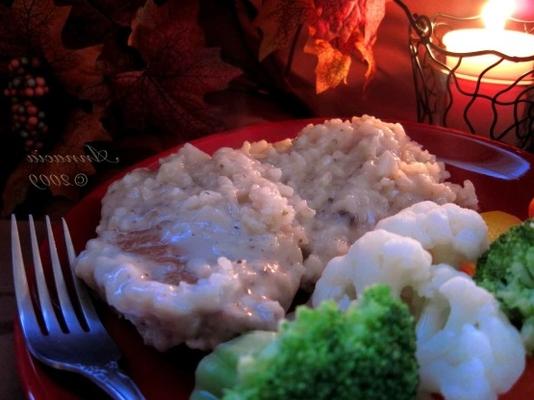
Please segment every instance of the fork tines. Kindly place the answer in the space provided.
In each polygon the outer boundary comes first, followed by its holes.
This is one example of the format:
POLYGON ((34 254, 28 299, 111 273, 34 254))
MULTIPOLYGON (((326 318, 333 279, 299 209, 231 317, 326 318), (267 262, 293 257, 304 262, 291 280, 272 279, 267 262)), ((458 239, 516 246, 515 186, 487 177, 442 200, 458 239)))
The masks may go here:
POLYGON ((143 395, 132 380, 119 369, 118 362, 121 356, 120 351, 102 324, 85 289, 79 284, 70 267, 75 257, 74 249, 66 221, 62 223, 66 248, 69 261, 69 280, 73 282, 72 301, 67 289, 67 285, 60 261, 50 219, 46 216, 46 226, 49 247, 51 268, 54 279, 48 287, 40 253, 33 218, 29 216, 29 223, 34 272, 37 293, 32 299, 27 271, 24 264, 16 219, 12 214, 12 246, 14 283, 20 322, 28 349, 35 358, 51 367, 78 373, 88 378, 98 385, 114 399, 127 400, 144 399, 143 395), (79 308, 78 315, 73 305, 73 301, 79 308))
MULTIPOLYGON (((59 307, 54 307, 50 290, 47 284, 36 233, 33 217, 29 215, 29 224, 34 272, 37 292, 33 303, 28 279, 28 275, 24 266, 16 218, 13 214, 11 220, 12 238, 13 272, 17 302, 21 320, 21 324, 25 334, 43 327, 48 334, 63 331, 63 326, 70 332, 75 332, 83 329, 87 326, 90 319, 88 314, 95 313, 92 304, 84 289, 79 286, 78 280, 70 271, 70 278, 74 285, 74 290, 79 299, 81 308, 85 321, 79 321, 67 289, 66 282, 60 262, 55 239, 49 217, 45 217, 51 263, 54 280, 55 292, 59 307), (37 304, 38 310, 34 309, 37 304)), ((75 252, 66 222, 62 219, 63 230, 69 263, 75 259, 75 252)))

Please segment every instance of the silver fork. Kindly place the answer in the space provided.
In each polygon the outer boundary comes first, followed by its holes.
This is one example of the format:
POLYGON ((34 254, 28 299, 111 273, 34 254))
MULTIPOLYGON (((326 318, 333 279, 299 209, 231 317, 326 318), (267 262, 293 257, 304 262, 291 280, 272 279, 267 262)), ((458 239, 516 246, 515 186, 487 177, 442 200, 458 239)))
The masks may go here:
MULTIPOLYGON (((84 328, 77 316, 67 291, 49 218, 46 216, 46 223, 52 268, 59 304, 59 309, 67 329, 63 329, 53 308, 42 265, 33 218, 29 216, 31 243, 39 306, 35 309, 32 302, 23 260, 17 224, 14 214, 11 216, 11 225, 13 268, 14 283, 20 322, 29 351, 39 361, 54 368, 79 373, 95 383, 115 400, 145 399, 132 380, 120 371, 117 361, 120 357, 120 351, 103 326, 85 289, 72 273, 75 291, 87 326, 84 328), (37 313, 41 315, 44 327, 39 324, 37 313)), ((75 252, 66 222, 62 219, 63 229, 69 262, 71 266, 75 256, 75 252)))

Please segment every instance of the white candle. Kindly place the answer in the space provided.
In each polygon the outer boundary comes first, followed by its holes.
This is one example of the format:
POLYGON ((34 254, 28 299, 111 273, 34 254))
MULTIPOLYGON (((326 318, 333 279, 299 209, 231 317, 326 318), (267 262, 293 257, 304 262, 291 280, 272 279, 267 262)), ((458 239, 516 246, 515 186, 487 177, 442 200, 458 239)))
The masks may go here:
MULTIPOLYGON (((487 28, 454 30, 446 33, 443 37, 443 44, 448 51, 462 53, 489 50, 497 51, 512 57, 529 57, 534 55, 534 35, 525 32, 505 30, 504 26, 508 17, 511 13, 509 6, 515 4, 507 0, 491 0, 482 14, 487 28)), ((505 60, 484 73, 483 80, 489 82, 512 82, 525 74, 529 74, 534 68, 534 62, 530 61, 516 62, 505 60)), ((455 71, 456 76, 466 79, 477 80, 484 70, 499 61, 501 57, 490 54, 480 56, 464 57, 455 71)), ((449 69, 454 69, 460 61, 459 57, 447 56, 446 62, 449 69)), ((528 76, 518 84, 532 84, 532 78, 528 76)))

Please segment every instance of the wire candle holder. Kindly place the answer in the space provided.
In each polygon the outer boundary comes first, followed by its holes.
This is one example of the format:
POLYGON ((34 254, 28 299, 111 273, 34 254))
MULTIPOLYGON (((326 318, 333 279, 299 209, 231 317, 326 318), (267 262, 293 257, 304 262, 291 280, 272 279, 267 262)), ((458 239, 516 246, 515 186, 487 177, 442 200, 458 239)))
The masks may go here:
MULTIPOLYGON (((482 50, 462 53, 447 50, 443 40, 447 33, 463 29, 480 28, 484 25, 481 16, 467 17, 463 18, 440 13, 430 17, 422 15, 412 14, 408 7, 400 0, 394 0, 404 11, 409 19, 409 45, 416 96, 418 121, 459 129, 508 143, 530 151, 534 150, 534 52, 524 57, 513 56, 494 50, 482 50), (485 61, 482 67, 473 73, 472 65, 481 64, 485 61), (470 68, 470 73, 465 74, 465 70, 470 68), (516 73, 510 74, 510 70, 516 73)), ((534 22, 511 18, 508 21, 508 29, 526 33, 534 32, 534 22)))

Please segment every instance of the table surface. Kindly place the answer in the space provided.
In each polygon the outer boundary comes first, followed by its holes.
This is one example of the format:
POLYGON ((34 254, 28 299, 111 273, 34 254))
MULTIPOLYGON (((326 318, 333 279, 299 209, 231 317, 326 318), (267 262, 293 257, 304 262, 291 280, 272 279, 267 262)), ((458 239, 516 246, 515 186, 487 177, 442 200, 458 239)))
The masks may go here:
MULTIPOLYGON (((0 350, 0 399, 13 400, 24 399, 22 388, 17 374, 13 340, 13 319, 16 314, 16 304, 13 287, 12 277, 10 220, 1 219, 0 222, 0 350)), ((23 254, 31 254, 28 244, 29 240, 23 240, 29 237, 27 222, 19 222, 19 234, 21 235, 23 247, 23 254)), ((42 237, 43 231, 42 223, 37 222, 36 227, 39 237, 42 237)))

